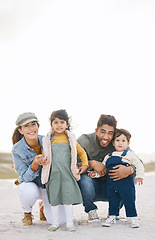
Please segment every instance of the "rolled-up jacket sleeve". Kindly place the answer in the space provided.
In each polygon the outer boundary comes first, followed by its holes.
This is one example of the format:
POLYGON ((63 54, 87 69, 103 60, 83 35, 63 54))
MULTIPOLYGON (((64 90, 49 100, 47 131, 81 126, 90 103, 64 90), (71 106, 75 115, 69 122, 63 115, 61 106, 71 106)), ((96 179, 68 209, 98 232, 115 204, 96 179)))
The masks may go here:
POLYGON ((32 163, 29 164, 29 165, 25 163, 21 157, 17 153, 13 152, 13 154, 12 152, 13 158, 15 165, 17 173, 20 175, 21 179, 19 177, 19 182, 23 182, 22 181, 26 182, 30 182, 34 180, 38 175, 39 177, 40 166, 37 172, 35 172, 31 169, 31 165, 32 163))

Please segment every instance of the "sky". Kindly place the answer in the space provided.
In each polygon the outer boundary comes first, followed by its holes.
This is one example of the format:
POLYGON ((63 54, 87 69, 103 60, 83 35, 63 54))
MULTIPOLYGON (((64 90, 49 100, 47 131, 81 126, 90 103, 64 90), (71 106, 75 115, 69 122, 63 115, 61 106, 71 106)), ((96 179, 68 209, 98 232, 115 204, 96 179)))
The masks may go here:
POLYGON ((117 119, 119 128, 124 128, 130 131, 132 135, 131 142, 131 148, 138 153, 155 153, 155 112, 154 108, 155 100, 154 88, 155 72, 155 0, 149 0, 56 0, 0 0, 0 105, 1 113, 0 136, 0 152, 11 151, 12 146, 11 137, 16 126, 15 122, 19 114, 26 112, 34 112, 38 117, 40 124, 39 134, 45 135, 50 130, 49 118, 52 111, 65 108, 72 119, 73 131, 77 137, 84 133, 91 133, 95 131, 97 122, 101 114, 111 114, 117 119))

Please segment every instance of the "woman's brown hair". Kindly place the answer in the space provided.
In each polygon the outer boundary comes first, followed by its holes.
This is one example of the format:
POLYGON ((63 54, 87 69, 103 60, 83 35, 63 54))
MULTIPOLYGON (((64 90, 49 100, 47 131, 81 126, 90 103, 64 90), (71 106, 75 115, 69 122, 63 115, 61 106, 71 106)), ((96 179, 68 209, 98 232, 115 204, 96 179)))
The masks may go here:
POLYGON ((22 127, 16 127, 12 136, 12 141, 13 145, 18 142, 18 141, 22 139, 23 135, 17 130, 22 127))

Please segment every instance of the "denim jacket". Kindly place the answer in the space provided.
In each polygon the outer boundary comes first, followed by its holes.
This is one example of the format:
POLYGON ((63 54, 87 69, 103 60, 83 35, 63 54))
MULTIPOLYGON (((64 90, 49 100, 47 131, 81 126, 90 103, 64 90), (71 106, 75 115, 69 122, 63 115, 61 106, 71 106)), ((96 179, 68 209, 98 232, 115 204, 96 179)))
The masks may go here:
MULTIPOLYGON (((37 172, 32 171, 31 166, 32 163, 36 155, 37 155, 34 149, 30 148, 27 144, 24 137, 14 145, 12 149, 13 160, 15 164, 16 170, 17 171, 19 175, 19 180, 18 178, 19 183, 26 182, 32 182, 36 183, 39 187, 43 187, 43 185, 41 183, 41 172, 42 168, 40 165, 37 172)), ((42 140, 43 136, 38 135, 38 137, 41 147, 41 151, 43 150, 42 145, 42 140)))

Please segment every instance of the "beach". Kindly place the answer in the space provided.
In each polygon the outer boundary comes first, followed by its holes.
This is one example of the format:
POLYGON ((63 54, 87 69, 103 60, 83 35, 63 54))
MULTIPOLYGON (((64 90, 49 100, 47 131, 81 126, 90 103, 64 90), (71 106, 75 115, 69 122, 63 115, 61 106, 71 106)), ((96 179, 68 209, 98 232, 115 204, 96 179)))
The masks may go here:
MULTIPOLYGON (((50 232, 47 230, 48 224, 45 220, 45 222, 39 220, 39 199, 36 203, 33 209, 33 217, 34 215, 33 224, 31 227, 23 227, 21 221, 23 216, 19 199, 17 192, 16 186, 14 184, 14 180, 10 179, 0 180, 0 239, 3 240, 40 240, 44 239, 49 240, 72 240, 70 239, 78 240, 82 239, 99 240, 103 239, 107 240, 114 239, 124 240, 128 239, 137 240, 153 240, 155 237, 155 171, 150 173, 145 173, 144 184, 141 186, 136 186, 136 203, 138 215, 138 219, 140 227, 136 229, 131 228, 128 221, 118 221, 116 225, 112 225, 110 228, 102 227, 102 223, 105 219, 107 215, 108 211, 108 202, 97 202, 98 210, 98 214, 100 218, 100 221, 96 223, 87 223, 87 215, 84 211, 82 205, 78 205, 74 206, 74 220, 76 227, 76 232, 69 232, 65 230, 65 226, 62 225, 56 232, 50 232)), ((125 217, 125 213, 124 208, 122 208, 120 214, 123 217, 125 217)))

